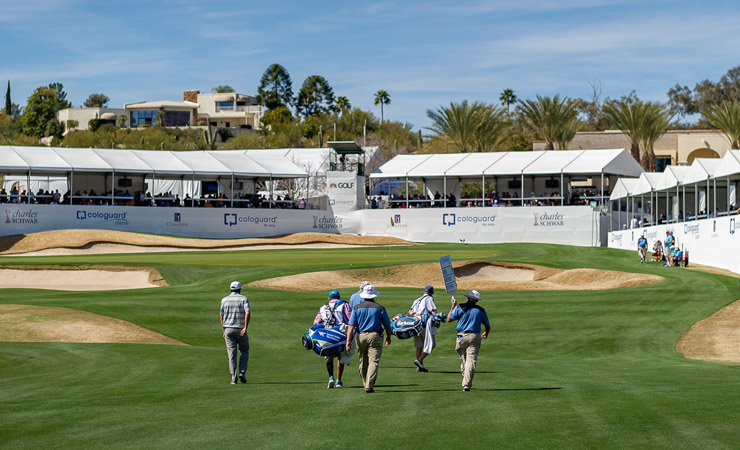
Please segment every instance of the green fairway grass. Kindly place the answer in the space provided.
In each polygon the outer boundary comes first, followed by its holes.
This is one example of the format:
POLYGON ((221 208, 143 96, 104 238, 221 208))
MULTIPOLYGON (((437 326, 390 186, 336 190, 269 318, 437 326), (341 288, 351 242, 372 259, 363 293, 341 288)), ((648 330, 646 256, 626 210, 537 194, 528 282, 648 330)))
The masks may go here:
MULTIPOLYGON (((676 342, 693 324, 740 298, 736 278, 650 264, 640 265, 635 252, 535 244, 478 245, 432 244, 414 247, 282 250, 39 257, 0 257, 2 266, 56 266, 127 265, 157 268, 170 287, 109 292, 66 292, 24 289, 0 289, 0 303, 69 307, 126 320, 182 341, 190 346, 0 342, 0 448, 431 448, 738 448, 740 444, 740 368, 690 360, 675 351, 676 342), (481 259, 529 263, 561 268, 586 267, 662 275, 666 281, 644 287, 603 291, 481 292, 494 330, 481 348, 472 392, 462 392, 453 323, 441 325, 437 348, 425 361, 430 373, 416 373, 412 340, 395 341, 383 352, 375 395, 364 394, 357 370, 357 356, 344 372, 345 389, 326 390, 327 375, 323 359, 302 348, 300 340, 334 285, 319 292, 294 292, 245 288, 254 315, 249 330, 251 348, 247 385, 231 385, 219 318, 219 304, 233 279, 246 283, 263 278, 323 270, 340 270, 434 261, 448 253, 454 260, 481 259)), ((390 316, 406 311, 428 280, 418 280, 419 289, 377 287, 390 316)), ((435 298, 439 311, 449 311, 449 298, 439 285, 435 298)), ((340 291, 347 300, 353 289, 340 291)))

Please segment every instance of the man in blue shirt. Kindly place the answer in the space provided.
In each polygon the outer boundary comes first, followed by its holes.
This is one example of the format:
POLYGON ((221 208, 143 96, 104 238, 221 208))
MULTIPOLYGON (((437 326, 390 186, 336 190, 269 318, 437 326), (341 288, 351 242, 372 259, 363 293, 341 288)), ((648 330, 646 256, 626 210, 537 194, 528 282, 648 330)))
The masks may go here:
POLYGON ((358 305, 364 301, 364 300, 360 295, 363 291, 364 287, 371 284, 367 281, 363 281, 360 285, 360 287, 359 291, 351 295, 349 302, 349 305, 351 309, 353 309, 358 305))
POLYGON ((384 307, 374 301, 379 295, 373 286, 368 284, 364 287, 360 297, 365 300, 355 307, 348 322, 346 352, 350 351, 355 328, 358 334, 359 372, 363 381, 363 385, 366 393, 373 393, 378 370, 379 360, 382 352, 383 336, 382 332, 385 328, 385 346, 388 347, 391 343, 391 333, 389 317, 384 307))
POLYGON ((647 262, 646 263, 647 250, 648 242, 644 235, 641 235, 637 242, 638 247, 638 251, 640 258, 640 263, 642 264, 646 264, 647 262))
POLYGON ((464 391, 470 391, 477 362, 477 358, 481 343, 481 339, 487 339, 491 326, 485 310, 476 304, 482 298, 477 290, 472 290, 466 295, 468 302, 462 305, 458 305, 454 296, 451 300, 451 309, 448 315, 448 322, 458 319, 456 349, 461 361, 461 372, 463 376, 462 387, 464 391), (485 325, 485 330, 481 335, 481 325, 485 325))

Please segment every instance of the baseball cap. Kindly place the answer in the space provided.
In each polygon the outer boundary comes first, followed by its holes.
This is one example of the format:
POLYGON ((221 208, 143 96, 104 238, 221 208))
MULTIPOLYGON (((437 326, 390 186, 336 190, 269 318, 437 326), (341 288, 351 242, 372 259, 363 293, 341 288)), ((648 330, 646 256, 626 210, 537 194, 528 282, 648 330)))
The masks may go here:
POLYGON ((242 288, 242 286, 240 282, 238 281, 232 281, 230 285, 230 290, 232 291, 241 290, 242 288))
POLYGON ((373 285, 367 284, 363 289, 362 293, 359 294, 361 298, 366 299, 371 299, 375 298, 379 296, 379 294, 375 289, 373 285))
POLYGON ((434 291, 434 289, 432 285, 427 285, 424 287, 424 291, 427 292, 433 293, 434 291))
POLYGON ((365 286, 370 285, 370 282, 368 281, 362 281, 361 285, 360 283, 360 288, 361 290, 364 289, 365 286))
POLYGON ((330 290, 329 298, 332 299, 341 299, 340 294, 338 290, 332 290, 331 292, 330 290))
POLYGON ((476 290, 470 290, 465 296, 470 299, 476 300, 477 301, 481 300, 481 298, 480 293, 476 290))

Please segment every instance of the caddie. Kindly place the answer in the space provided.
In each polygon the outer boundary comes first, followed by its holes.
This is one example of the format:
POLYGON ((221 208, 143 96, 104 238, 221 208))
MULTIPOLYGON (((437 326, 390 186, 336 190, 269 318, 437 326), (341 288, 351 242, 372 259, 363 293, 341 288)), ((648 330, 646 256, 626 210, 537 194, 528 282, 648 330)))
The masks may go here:
MULTIPOLYGON (((323 305, 320 309, 314 320, 314 325, 321 323, 326 327, 330 328, 334 326, 348 323, 351 314, 351 310, 348 303, 342 300, 338 290, 332 290, 329 295, 328 302, 323 305)), ((337 374, 336 381, 333 375, 334 367, 334 356, 325 356, 326 366, 329 376, 328 389, 334 388, 335 386, 339 388, 343 387, 342 378, 345 364, 349 364, 354 348, 352 348, 352 352, 343 352, 340 356, 337 368, 337 374)))
POLYGON ((386 333, 384 346, 388 347, 391 343, 391 333, 389 317, 384 307, 374 301, 379 295, 373 285, 368 285, 363 288, 361 296, 365 300, 352 311, 347 332, 346 352, 350 352, 355 329, 358 333, 359 372, 363 382, 363 386, 366 393, 373 393, 378 371, 378 367, 383 347, 383 329, 386 333))
POLYGON ((229 361, 229 369, 231 376, 231 384, 237 384, 237 379, 243 383, 247 383, 245 374, 247 370, 249 355, 249 343, 247 331, 251 315, 248 297, 241 295, 242 284, 234 280, 230 285, 231 294, 221 299, 220 317, 223 335, 226 345, 229 361), (238 372, 237 369, 237 347, 239 351, 238 372))
POLYGON ((436 335, 437 331, 436 327, 431 325, 431 315, 437 313, 437 309, 433 299, 434 289, 432 285, 426 285, 424 289, 423 295, 415 300, 409 310, 409 315, 415 316, 421 320, 423 325, 420 334, 414 337, 414 342, 416 357, 414 362, 417 372, 429 372, 423 365, 423 360, 431 353, 432 349, 436 347, 436 335))
POLYGON ((451 300, 451 309, 448 315, 448 321, 457 320, 457 331, 456 350, 461 361, 462 385, 463 391, 470 391, 476 367, 477 359, 482 339, 487 339, 491 326, 486 311, 476 304, 482 299, 478 290, 470 290, 466 296, 468 300, 465 304, 458 305, 454 296, 451 300), (485 326, 485 331, 481 333, 481 325, 485 326))

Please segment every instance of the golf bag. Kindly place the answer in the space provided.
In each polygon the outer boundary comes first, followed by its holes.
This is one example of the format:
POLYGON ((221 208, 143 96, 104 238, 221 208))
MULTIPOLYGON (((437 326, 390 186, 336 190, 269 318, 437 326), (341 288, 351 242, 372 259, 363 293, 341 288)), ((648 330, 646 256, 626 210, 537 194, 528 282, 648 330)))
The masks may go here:
POLYGON ((391 322, 391 333, 399 339, 406 339, 420 335, 423 327, 423 322, 418 318, 399 314, 399 315, 394 316, 391 322))
POLYGON ((347 324, 338 325, 331 327, 325 327, 323 323, 312 326, 304 335, 302 341, 304 349, 309 350, 313 350, 318 356, 335 356, 345 351, 347 336, 346 332, 347 328, 347 324))

